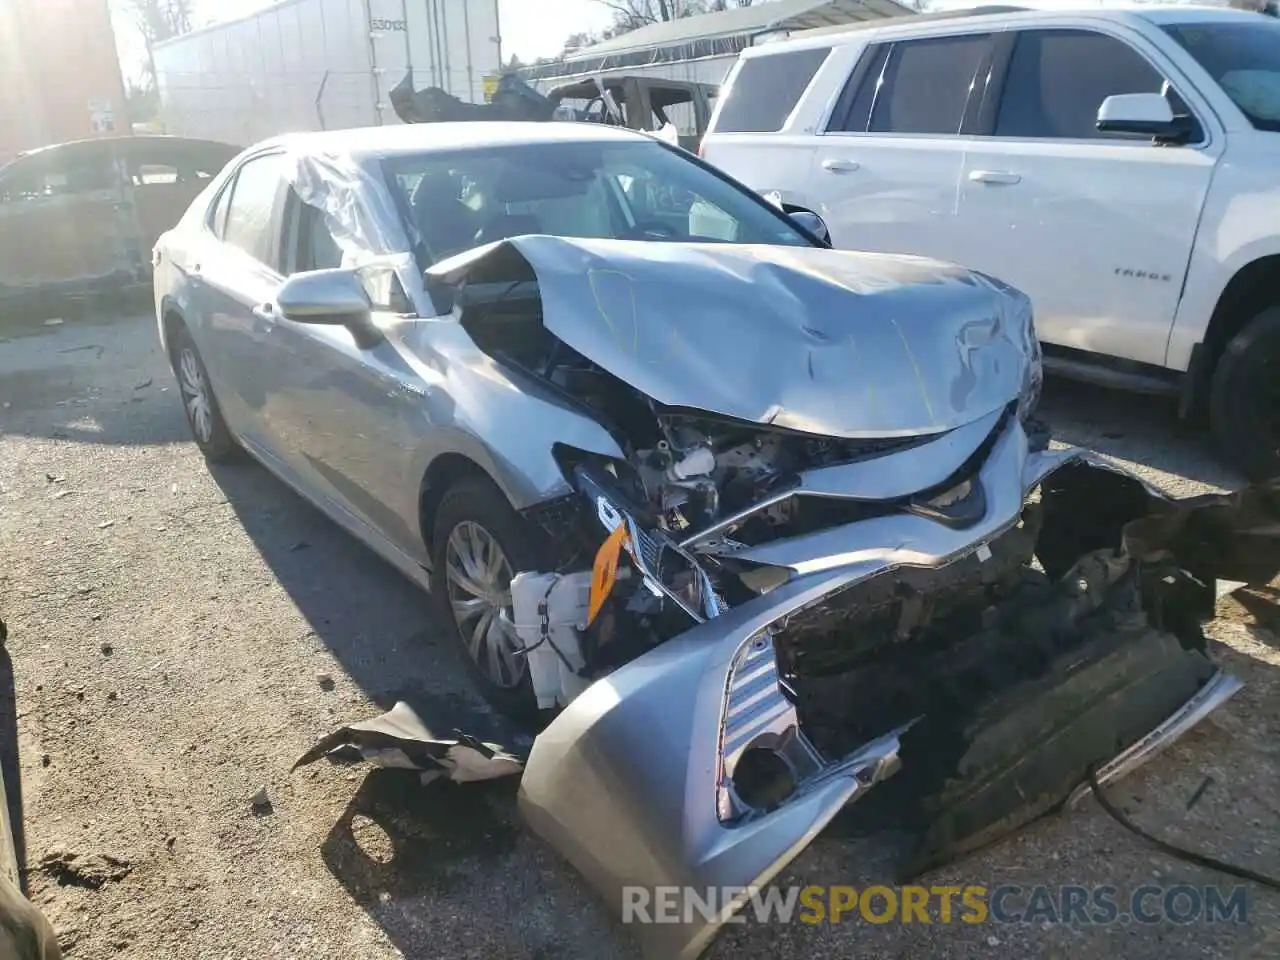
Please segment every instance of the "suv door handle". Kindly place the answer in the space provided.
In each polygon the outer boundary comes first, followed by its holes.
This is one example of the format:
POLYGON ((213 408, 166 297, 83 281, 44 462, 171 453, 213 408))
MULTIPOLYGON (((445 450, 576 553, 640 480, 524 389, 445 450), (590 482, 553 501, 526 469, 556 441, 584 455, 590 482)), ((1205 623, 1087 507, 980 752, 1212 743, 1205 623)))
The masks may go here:
POLYGON ((969 181, 988 184, 1007 185, 1012 185, 1020 182, 1021 176, 1015 173, 1004 171, 976 170, 969 173, 969 181))
POLYGON ((822 169, 835 173, 852 172, 859 169, 860 165, 857 161, 845 159, 830 158, 822 161, 822 169))

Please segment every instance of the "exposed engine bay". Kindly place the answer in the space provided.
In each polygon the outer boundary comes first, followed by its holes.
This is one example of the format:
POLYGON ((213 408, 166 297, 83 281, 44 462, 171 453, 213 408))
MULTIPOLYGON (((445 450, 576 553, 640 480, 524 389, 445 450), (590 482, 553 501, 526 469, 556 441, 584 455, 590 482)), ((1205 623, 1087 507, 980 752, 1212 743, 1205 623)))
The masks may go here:
MULTIPOLYGON (((898 296, 917 286, 851 276, 822 250, 795 273, 732 265, 732 279, 699 299, 707 275, 665 270, 662 302, 646 305, 645 258, 633 246, 528 236, 467 255, 434 278, 475 347, 516 386, 600 423, 616 446, 609 452, 556 443, 551 453, 566 485, 562 495, 523 510, 547 543, 546 569, 519 571, 512 583, 514 615, 539 707, 555 717, 536 742, 522 781, 521 806, 531 824, 610 898, 625 885, 765 884, 837 812, 855 799, 867 824, 909 828, 918 843, 900 871, 908 877, 975 849, 1063 805, 1094 770, 1103 783, 1144 762, 1239 689, 1210 659, 1201 627, 1212 615, 1217 581, 1264 582, 1280 570, 1280 497, 1268 489, 1178 502, 1082 450, 1052 450, 1032 417, 1040 386, 1039 355, 1025 297, 971 275, 952 278, 953 312, 904 330, 898 296), (823 301, 837 287, 860 298, 857 326, 811 311, 788 314, 792 301, 823 301), (786 286, 766 337, 741 301, 786 286), (755 378, 744 390, 693 377, 755 378), (853 343, 872 345, 870 363, 854 363, 853 343), (663 319, 677 298, 683 323, 663 319)), ((695 957, 723 920, 644 930, 653 955, 695 957)))

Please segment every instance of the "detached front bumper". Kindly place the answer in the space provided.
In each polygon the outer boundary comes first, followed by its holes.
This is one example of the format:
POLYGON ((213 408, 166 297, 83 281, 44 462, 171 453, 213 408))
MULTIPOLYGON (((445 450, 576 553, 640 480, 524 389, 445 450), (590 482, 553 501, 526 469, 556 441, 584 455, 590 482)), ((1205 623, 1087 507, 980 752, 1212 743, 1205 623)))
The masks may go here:
MULTIPOLYGON (((687 893, 740 891, 710 916, 683 910, 678 922, 641 924, 634 928, 648 956, 693 959, 707 947, 720 927, 747 899, 747 890, 765 885, 810 843, 840 810, 899 769, 904 728, 890 729, 840 759, 826 760, 809 744, 783 685, 777 679, 771 635, 793 616, 869 578, 903 567, 940 567, 977 552, 1019 521, 1028 493, 1066 465, 1069 496, 1091 498, 1094 473, 1108 482, 1117 474, 1078 451, 1030 452, 1021 426, 1014 421, 999 437, 978 477, 987 497, 984 517, 964 532, 911 514, 863 521, 763 547, 752 560, 789 569, 790 580, 762 595, 710 619, 614 671, 579 695, 535 741, 519 791, 521 811, 531 827, 577 868, 616 911, 635 901, 627 888, 678 888, 687 893), (732 763, 753 740, 790 753, 794 783, 784 800, 773 805, 742 805, 725 780, 732 763)), ((1239 535, 1269 537, 1266 561, 1280 559, 1269 493, 1260 511, 1257 495, 1171 503, 1127 476, 1118 477, 1128 492, 1151 501, 1151 514, 1124 526, 1124 544, 1134 559, 1157 555, 1174 543, 1208 534, 1221 558, 1239 561, 1240 551, 1225 543, 1239 535)), ((1218 673, 1172 717, 1150 717, 1151 733, 1103 768, 1103 780, 1124 774, 1149 758, 1234 693, 1239 682, 1218 673)))
MULTIPOLYGON (((848 571, 795 580, 768 594, 769 604, 757 602, 729 611, 638 658, 584 691, 535 741, 520 788, 520 808, 533 829, 562 853, 616 909, 622 909, 626 887, 691 889, 762 886, 809 844, 839 810, 897 769, 899 741, 893 732, 800 781, 791 797, 775 811, 726 823, 716 813, 726 696, 740 653, 775 620, 818 600, 858 575, 848 571)), ((697 957, 736 905, 716 919, 644 926, 640 934, 648 955, 670 958, 697 957)), ((761 720, 777 725, 776 711, 759 702, 761 720)), ((775 706, 786 703, 775 687, 775 706)))

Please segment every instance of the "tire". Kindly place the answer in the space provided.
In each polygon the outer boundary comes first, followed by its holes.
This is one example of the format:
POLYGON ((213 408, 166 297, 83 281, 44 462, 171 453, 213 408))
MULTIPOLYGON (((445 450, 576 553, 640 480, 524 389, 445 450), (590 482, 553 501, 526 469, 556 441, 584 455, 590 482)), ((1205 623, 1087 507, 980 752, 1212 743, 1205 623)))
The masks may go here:
POLYGON ((240 450, 223 417, 212 389, 206 368, 190 335, 185 326, 178 326, 171 344, 171 360, 184 410, 195 441, 207 461, 211 463, 224 463, 238 459, 240 450))
POLYGON ((1216 366, 1210 387, 1209 408, 1212 433, 1224 456, 1253 482, 1264 482, 1280 476, 1280 305, 1263 311, 1246 324, 1228 343, 1216 366))
MULTIPOLYGON (((454 603, 468 603, 476 596, 452 577, 450 571, 464 571, 460 551, 488 543, 496 546, 504 563, 498 566, 492 586, 504 592, 507 623, 510 617, 510 578, 519 571, 544 569, 547 550, 538 530, 520 516, 497 487, 486 478, 472 477, 458 482, 446 492, 437 511, 432 538, 433 577, 432 590, 440 604, 446 630, 457 646, 470 674, 485 699, 500 712, 523 723, 535 724, 539 716, 528 666, 523 656, 502 656, 501 649, 514 650, 520 645, 512 630, 504 635, 500 626, 485 633, 481 626, 493 604, 478 603, 465 620, 454 603)), ((490 552, 487 559, 496 560, 490 552)))

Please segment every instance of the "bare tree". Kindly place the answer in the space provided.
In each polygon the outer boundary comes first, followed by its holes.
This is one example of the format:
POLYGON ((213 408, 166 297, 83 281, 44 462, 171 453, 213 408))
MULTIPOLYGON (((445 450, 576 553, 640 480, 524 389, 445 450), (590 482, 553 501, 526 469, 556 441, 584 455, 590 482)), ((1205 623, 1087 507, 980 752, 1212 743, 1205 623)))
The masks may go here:
POLYGON ((134 22, 144 41, 147 53, 145 68, 144 85, 149 88, 155 86, 155 67, 153 53, 154 45, 187 33, 193 29, 193 14, 196 0, 127 0, 134 22))
POLYGON ((192 31, 195 0, 128 0, 135 22, 145 41, 150 45, 162 42, 192 31))
POLYGON ((613 26, 615 34, 654 23, 675 20, 694 15, 752 6, 755 0, 595 0, 613 12, 615 22, 613 26))

